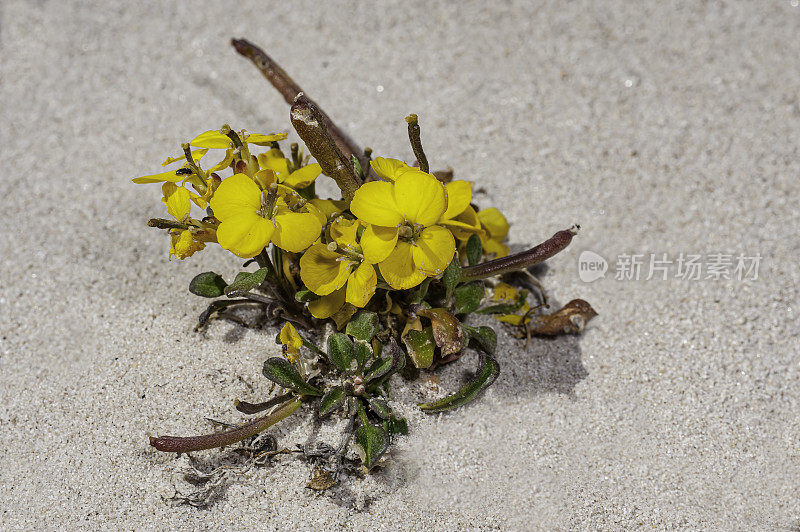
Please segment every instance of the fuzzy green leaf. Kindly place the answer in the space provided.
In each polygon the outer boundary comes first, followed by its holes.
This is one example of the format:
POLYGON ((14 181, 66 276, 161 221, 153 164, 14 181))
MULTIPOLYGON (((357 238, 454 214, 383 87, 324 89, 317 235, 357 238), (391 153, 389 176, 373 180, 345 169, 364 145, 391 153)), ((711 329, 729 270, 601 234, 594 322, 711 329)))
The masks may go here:
POLYGON ((342 333, 334 333, 328 339, 328 357, 333 365, 343 372, 351 370, 351 366, 354 359, 354 348, 352 340, 346 335, 342 333))
POLYGON ((308 289, 304 288, 299 290, 295 294, 295 300, 301 303, 305 303, 316 300, 320 297, 315 294, 308 289))
POLYGON ((445 270, 443 274, 442 280, 446 290, 446 301, 449 302, 454 290, 460 281, 461 279, 461 267, 458 260, 457 254, 453 259, 450 264, 445 270))
POLYGON ((322 396, 322 391, 304 381, 295 367, 286 359, 279 357, 273 357, 265 361, 262 372, 264 376, 282 387, 292 389, 301 394, 305 395, 322 396))
POLYGON ((389 419, 383 422, 384 428, 390 436, 397 435, 395 434, 408 435, 408 424, 406 418, 398 418, 393 416, 389 419))
POLYGON ((468 238, 466 246, 466 252, 468 263, 471 266, 479 263, 482 257, 483 253, 482 246, 480 238, 477 234, 473 234, 468 238))
POLYGON ((370 397, 368 400, 368 404, 372 412, 382 419, 388 419, 392 416, 392 411, 386 401, 380 398, 374 397, 370 397))
POLYGON ((358 451, 365 469, 370 470, 384 453, 388 447, 389 442, 387 433, 382 426, 369 423, 364 415, 360 424, 355 433, 355 442, 358 446, 358 451))
POLYGON ((263 283, 266 278, 269 269, 265 267, 253 272, 239 272, 236 276, 234 282, 227 286, 224 291, 226 295, 235 292, 247 292, 263 283))
POLYGON ((499 365, 496 360, 489 355, 479 352, 479 367, 475 378, 453 394, 435 402, 419 404, 420 408, 425 412, 430 414, 450 410, 463 405, 473 400, 483 390, 493 383, 499 374, 499 365))
POLYGON ((479 307, 484 295, 484 286, 482 281, 475 282, 462 285, 456 288, 454 292, 455 298, 455 314, 468 314, 473 312, 479 307))
POLYGON ((497 337, 493 328, 486 326, 473 327, 467 326, 463 326, 464 331, 477 342, 486 353, 493 355, 496 349, 497 343, 497 337))
POLYGON ((342 388, 338 386, 330 389, 321 399, 319 407, 319 417, 322 418, 326 417, 339 408, 344 404, 346 396, 342 388))
POLYGON ((354 342, 354 347, 355 357, 358 363, 358 368, 363 368, 367 361, 373 353, 369 345, 365 343, 360 341, 354 342))
POLYGON ((201 273, 196 276, 190 281, 189 290, 191 293, 202 297, 211 298, 219 297, 225 293, 224 291, 227 284, 220 275, 210 271, 201 273))
POLYGON ((367 342, 371 341, 374 336, 378 331, 379 327, 379 318, 377 313, 368 311, 359 311, 347 324, 345 332, 356 339, 367 342))
POLYGON ((386 357, 375 360, 367 371, 364 378, 366 382, 382 377, 392 369, 395 360, 391 357, 386 357))
POLYGON ((420 368, 427 368, 431 366, 433 361, 434 351, 436 345, 431 327, 426 327, 421 331, 411 330, 402 338, 408 349, 408 353, 415 367, 420 368))

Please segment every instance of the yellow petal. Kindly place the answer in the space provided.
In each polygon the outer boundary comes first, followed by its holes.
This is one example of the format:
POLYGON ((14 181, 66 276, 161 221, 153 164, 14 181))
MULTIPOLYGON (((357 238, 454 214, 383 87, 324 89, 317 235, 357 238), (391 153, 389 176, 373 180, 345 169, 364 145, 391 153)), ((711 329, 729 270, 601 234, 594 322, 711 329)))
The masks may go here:
POLYGON ((269 190, 270 185, 277 182, 277 179, 274 172, 269 169, 263 169, 256 172, 254 176, 254 180, 258 185, 261 190, 269 190))
POLYGON ((190 192, 184 187, 175 185, 174 183, 165 182, 162 186, 163 197, 162 200, 167 207, 167 211, 176 219, 181 221, 189 215, 191 206, 190 203, 190 192))
POLYGON ((460 214, 469 206, 472 199, 472 183, 462 180, 457 180, 446 184, 445 189, 447 196, 447 207, 441 219, 451 219, 460 214))
POLYGON ((351 212, 358 218, 367 223, 387 227, 396 227, 404 220, 398 209, 394 196, 394 188, 391 183, 380 181, 366 182, 358 188, 350 205, 351 212))
POLYGON ((295 355, 303 345, 303 341, 296 329, 290 322, 286 322, 279 333, 279 339, 280 343, 287 346, 295 355))
POLYGON ((429 276, 437 275, 443 272, 447 267, 451 261, 455 252, 455 241, 451 232, 443 227, 437 225, 425 228, 412 247, 412 254, 416 267, 429 276))
POLYGON ((341 255, 328 249, 325 244, 314 244, 300 257, 300 276, 307 288, 316 294, 325 296, 344 286, 350 274, 349 262, 342 259, 341 255))
POLYGON ((291 173, 284 181, 285 184, 296 189, 301 189, 309 186, 321 173, 321 165, 314 163, 302 167, 299 169, 291 173))
POLYGON ((357 241, 357 234, 360 225, 358 221, 345 218, 339 217, 330 225, 330 234, 332 239, 338 244, 352 251, 357 251, 360 249, 357 241))
POLYGON ((494 288, 492 298, 495 301, 502 301, 511 304, 516 302, 519 296, 518 291, 512 286, 503 282, 499 282, 494 288))
POLYGON ((377 273, 372 265, 364 262, 351 274, 347 282, 346 291, 346 301, 357 307, 362 308, 367 305, 375 292, 377 281, 377 273))
POLYGON ((509 246, 495 240, 491 239, 485 239, 487 240, 482 240, 483 248, 486 254, 490 255, 495 253, 495 258, 500 258, 504 257, 508 255, 510 250, 509 246))
POLYGON ((309 202, 313 205, 325 215, 326 219, 330 219, 333 215, 344 211, 347 207, 347 203, 343 200, 322 199, 314 198, 309 202))
POLYGON ((412 254, 412 246, 408 243, 403 241, 399 241, 393 251, 384 261, 379 264, 379 269, 382 276, 391 287, 397 289, 407 289, 419 285, 427 276, 414 266, 412 254))
POLYGON ((214 149, 225 149, 232 146, 232 141, 228 136, 224 135, 217 130, 210 130, 200 134, 192 140, 189 144, 196 147, 214 149))
POLYGON ((176 173, 176 170, 143 176, 132 179, 132 182, 138 184, 147 184, 163 182, 169 182, 173 183, 181 181, 185 179, 188 175, 180 175, 176 173))
MULTIPOLYGON (((195 162, 199 161, 209 150, 207 149, 200 149, 196 150, 192 150, 191 153, 192 157, 195 162)), ((184 154, 177 157, 168 157, 162 164, 162 166, 166 166, 172 163, 182 160, 186 160, 186 155, 184 154)))
POLYGON ((509 225, 503 214, 496 208, 492 207, 487 209, 482 210, 477 213, 478 218, 482 225, 488 232, 492 239, 502 242, 507 236, 509 229, 509 225))
POLYGON ((287 138, 287 133, 279 133, 269 134, 269 135, 253 133, 245 136, 245 140, 247 143, 254 144, 261 146, 265 146, 277 141, 281 141, 287 138))
POLYGON ((389 181, 394 181, 404 172, 411 168, 405 163, 399 160, 390 158, 377 157, 369 163, 378 176, 389 181))
POLYGON ((215 192, 210 202, 213 211, 216 218, 223 221, 228 218, 248 214, 254 215, 261 207, 261 191, 251 178, 244 174, 236 174, 223 180, 215 192))
MULTIPOLYGON (((447 204, 443 186, 441 182, 429 174, 417 170, 406 172, 399 176, 394 185, 394 196, 398 210, 408 222, 421 224, 427 227, 436 223, 445 211, 447 204)), ((364 220, 370 223, 376 223, 376 225, 387 225, 380 223, 364 220)))
POLYGON ((259 166, 263 169, 268 169, 273 171, 277 176, 279 181, 282 182, 289 176, 288 167, 288 162, 279 149, 272 149, 259 155, 258 160, 259 166))
POLYGON ((516 326, 520 326, 523 322, 523 316, 519 315, 511 314, 507 314, 501 315, 496 316, 496 319, 501 322, 507 323, 516 326))
POLYGON ((269 242, 274 231, 274 227, 271 221, 267 220, 253 212, 227 218, 219 226, 216 233, 217 239, 221 247, 228 250, 242 258, 250 258, 260 253, 269 242))
POLYGON ((313 301, 308 304, 308 308, 313 317, 320 319, 325 319, 332 316, 341 309, 345 302, 345 289, 343 288, 313 301))
POLYGON ((215 172, 216 172, 229 167, 233 160, 233 150, 229 148, 226 152, 225 156, 222 160, 207 171, 209 174, 215 172))
POLYGON ((271 240, 281 249, 292 252, 300 252, 307 248, 319 237, 322 230, 322 225, 318 216, 312 212, 285 212, 274 216, 276 230, 271 240))
POLYGON ((170 232, 171 243, 169 257, 176 256, 181 260, 182 260, 192 255, 196 252, 205 248, 205 244, 202 242, 195 241, 190 230, 175 230, 170 232))
POLYGON ((373 264, 379 263, 386 259, 396 246, 398 237, 398 230, 394 227, 385 227, 368 225, 361 237, 360 244, 366 262, 373 264))

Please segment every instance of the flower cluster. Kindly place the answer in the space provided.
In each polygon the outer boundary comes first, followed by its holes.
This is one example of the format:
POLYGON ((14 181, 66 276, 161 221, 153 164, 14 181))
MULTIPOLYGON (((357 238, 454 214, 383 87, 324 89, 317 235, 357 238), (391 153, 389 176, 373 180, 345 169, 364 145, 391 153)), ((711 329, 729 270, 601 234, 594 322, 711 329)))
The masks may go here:
POLYGON ((484 253, 503 258, 509 250, 503 242, 510 228, 504 216, 495 208, 477 210, 473 204, 472 183, 462 180, 441 181, 434 175, 395 159, 378 157, 370 162, 371 171, 348 205, 343 199, 320 199, 315 194, 315 180, 322 174, 320 164, 310 163, 296 144, 291 145, 290 157, 286 157, 279 144, 287 134, 238 134, 225 125, 221 130, 204 132, 185 145, 182 156, 168 158, 162 165, 180 165, 173 170, 133 179, 134 183, 162 183, 163 202, 173 219, 160 225, 170 229, 170 257, 187 258, 213 242, 244 260, 265 255, 270 244, 281 251, 281 264, 273 264, 277 275, 296 290, 304 286, 311 294, 307 308, 314 318, 327 319, 347 308, 349 313, 369 305, 379 288, 390 292, 414 289, 429 278, 440 277, 456 255, 464 259, 467 240, 474 235, 480 240, 484 253), (220 150, 223 155, 205 170, 200 164, 211 150, 220 150), (203 216, 191 217, 192 204, 204 212, 203 216), (262 153, 254 153, 256 147, 266 147, 262 153))

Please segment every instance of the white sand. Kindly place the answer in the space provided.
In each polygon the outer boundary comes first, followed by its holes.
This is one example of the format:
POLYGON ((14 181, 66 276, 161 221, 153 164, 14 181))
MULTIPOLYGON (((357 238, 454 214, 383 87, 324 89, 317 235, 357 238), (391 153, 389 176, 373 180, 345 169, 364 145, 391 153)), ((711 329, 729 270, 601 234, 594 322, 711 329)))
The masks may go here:
MULTIPOLYGON (((98 8, 91 2, 4 1, 0 7, 0 50, 3 237, 0 242, 0 528, 241 529, 587 528, 608 527, 763 529, 795 527, 800 521, 800 360, 798 356, 798 181, 800 10, 788 0, 719 3, 615 2, 484 3, 443 6, 402 2, 376 8, 309 2, 186 3, 136 2, 98 8), (535 342, 528 350, 505 334, 500 341, 501 378, 477 403, 447 416, 423 417, 412 403, 432 396, 420 385, 397 388, 398 408, 409 416, 413 432, 395 446, 390 469, 320 496, 305 489, 310 467, 288 459, 241 477, 208 511, 164 505, 183 461, 149 449, 146 435, 208 431, 207 416, 238 422, 232 400, 265 398, 269 387, 259 372, 264 358, 277 352, 272 331, 248 331, 217 321, 204 336, 191 331, 204 302, 185 292, 192 275, 209 268, 231 274, 238 263, 216 249, 187 260, 168 262, 166 238, 143 224, 161 213, 158 186, 132 186, 129 178, 153 171, 192 134, 227 123, 257 131, 288 129, 288 108, 255 69, 227 44, 231 36, 244 36, 265 47, 357 139, 382 154, 411 158, 402 117, 418 112, 430 161, 488 189, 477 201, 501 208, 513 223, 511 242, 530 245, 577 221, 585 228, 571 248, 551 261, 544 282, 557 302, 583 296, 601 313, 582 337, 535 342), (760 253, 763 257, 757 282, 660 280, 580 282, 576 257, 586 248, 613 260, 619 253, 760 253)), ((283 446, 311 441, 307 415, 274 432, 283 446)), ((442 391, 455 389, 474 357, 440 372, 442 391)), ((335 444, 335 430, 326 424, 316 437, 335 444)), ((218 451, 197 454, 213 464, 218 451)))

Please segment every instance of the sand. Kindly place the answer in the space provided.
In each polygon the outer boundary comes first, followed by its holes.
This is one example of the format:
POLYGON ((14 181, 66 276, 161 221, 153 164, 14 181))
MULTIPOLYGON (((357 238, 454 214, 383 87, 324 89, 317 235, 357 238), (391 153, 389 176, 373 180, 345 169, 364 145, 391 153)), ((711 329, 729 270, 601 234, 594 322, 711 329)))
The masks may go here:
MULTIPOLYGON (((4 1, 0 7, 0 54, 3 235, 0 239, 0 529, 594 529, 598 528, 789 529, 800 524, 800 360, 798 356, 798 139, 800 135, 800 9, 795 2, 613 2, 604 2, 317 3, 221 3, 4 1), (133 186, 131 177, 152 172, 194 134, 224 124, 264 132, 288 129, 288 108, 254 68, 229 47, 230 37, 245 37, 265 47, 352 136, 381 154, 411 159, 403 116, 418 113, 430 163, 486 188, 475 200, 501 209, 513 223, 509 241, 522 248, 576 222, 584 228, 571 247, 553 259, 542 279, 556 303, 582 296, 601 313, 583 335, 523 344, 504 333, 500 337, 501 378, 477 403, 447 415, 423 416, 413 405, 455 389, 475 363, 473 354, 440 372, 439 394, 426 382, 396 386, 396 408, 408 416, 413 431, 394 446, 389 467, 363 481, 353 478, 324 495, 306 489, 311 466, 285 458, 231 480, 209 509, 165 505, 186 461, 150 449, 147 435, 210 430, 206 417, 239 422, 233 399, 261 400, 270 390, 259 368, 275 352, 274 330, 254 331, 217 321, 202 335, 191 330, 204 302, 186 291, 187 282, 201 270, 235 273, 238 262, 218 249, 169 263, 165 235, 143 225, 148 218, 162 215, 159 186, 133 186), (676 261, 681 254, 762 256, 757 279, 681 279, 673 262, 666 278, 646 279, 650 254, 676 261), (606 277, 587 284, 578 276, 578 256, 589 249, 610 262, 606 277), (640 279, 614 279, 620 254, 643 255, 645 263, 640 279)), ((272 431, 282 446, 336 440, 336 427, 326 423, 314 433, 307 414, 272 431)), ((197 453, 204 467, 220 463, 221 452, 197 453)))

